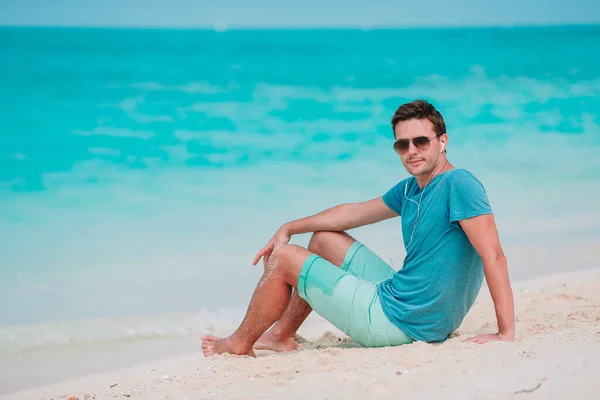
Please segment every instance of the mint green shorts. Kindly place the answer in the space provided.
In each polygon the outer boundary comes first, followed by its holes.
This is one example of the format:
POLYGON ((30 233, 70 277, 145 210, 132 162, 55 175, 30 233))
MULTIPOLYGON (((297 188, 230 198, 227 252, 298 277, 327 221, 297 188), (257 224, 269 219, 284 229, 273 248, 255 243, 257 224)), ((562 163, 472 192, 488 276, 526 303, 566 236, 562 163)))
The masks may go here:
POLYGON ((298 294, 321 316, 350 337, 355 342, 366 347, 396 346, 410 343, 414 341, 391 322, 384 313, 378 295, 378 284, 392 277, 395 271, 384 261, 360 242, 355 241, 350 247, 340 268, 321 257, 314 254, 310 255, 303 265, 298 280, 298 294))

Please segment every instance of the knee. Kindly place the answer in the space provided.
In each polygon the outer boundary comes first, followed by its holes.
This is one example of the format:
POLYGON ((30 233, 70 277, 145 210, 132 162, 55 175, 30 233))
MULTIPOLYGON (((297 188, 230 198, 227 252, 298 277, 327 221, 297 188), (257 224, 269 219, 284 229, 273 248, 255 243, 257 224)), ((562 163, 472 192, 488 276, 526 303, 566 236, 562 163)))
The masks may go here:
POLYGON ((265 272, 268 276, 275 275, 281 276, 286 281, 293 282, 296 280, 304 262, 310 254, 308 250, 300 246, 292 244, 287 244, 279 247, 273 251, 265 267, 265 272))
POLYGON ((271 269, 280 269, 291 262, 294 259, 299 257, 302 253, 307 251, 307 250, 298 245, 290 244, 286 244, 276 248, 271 255, 267 264, 267 268, 271 269))
POLYGON ((311 252, 317 254, 322 254, 324 248, 327 242, 331 240, 332 237, 336 235, 337 232, 325 231, 318 231, 313 233, 309 242, 308 249, 311 252))

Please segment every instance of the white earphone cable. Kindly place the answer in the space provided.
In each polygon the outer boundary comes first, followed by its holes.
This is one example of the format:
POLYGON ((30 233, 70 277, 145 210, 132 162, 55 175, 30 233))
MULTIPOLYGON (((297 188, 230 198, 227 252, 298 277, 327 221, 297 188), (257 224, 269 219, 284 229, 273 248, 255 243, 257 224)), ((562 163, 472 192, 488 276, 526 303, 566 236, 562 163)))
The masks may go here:
POLYGON ((420 206, 422 198, 426 188, 432 179, 441 159, 441 154, 444 147, 442 149, 438 154, 438 159, 434 168, 432 171, 430 176, 421 193, 418 203, 414 200, 407 197, 407 189, 408 179, 405 183, 405 189, 404 193, 405 197, 408 201, 412 201, 413 203, 417 204, 417 214, 414 221, 413 225, 413 229, 410 237, 409 242, 405 247, 406 251, 412 242, 418 220, 420 216, 420 206))

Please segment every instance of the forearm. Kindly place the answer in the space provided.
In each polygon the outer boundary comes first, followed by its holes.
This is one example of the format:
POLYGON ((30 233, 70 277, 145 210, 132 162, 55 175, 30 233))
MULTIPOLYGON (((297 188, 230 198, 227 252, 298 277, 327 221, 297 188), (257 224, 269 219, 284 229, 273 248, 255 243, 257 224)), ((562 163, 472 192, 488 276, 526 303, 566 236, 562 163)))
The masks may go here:
POLYGON ((514 317, 514 304, 513 295, 508 274, 507 262, 504 256, 500 256, 491 261, 484 263, 484 268, 486 279, 494 305, 498 324, 498 333, 510 339, 514 337, 515 330, 514 317))
POLYGON ((291 235, 313 232, 320 231, 343 231, 357 227, 359 222, 355 217, 354 221, 352 217, 354 204, 342 204, 330 208, 316 214, 286 223, 283 227, 291 235))
POLYGON ((321 212, 307 217, 286 223, 281 228, 289 235, 321 231, 344 231, 379 222, 394 217, 398 215, 385 204, 381 196, 364 202, 342 204, 332 207, 321 212))
POLYGON ((397 216, 383 201, 381 197, 364 202, 343 204, 335 206, 314 215, 287 223, 283 227, 290 235, 320 231, 343 231, 374 223, 397 216))

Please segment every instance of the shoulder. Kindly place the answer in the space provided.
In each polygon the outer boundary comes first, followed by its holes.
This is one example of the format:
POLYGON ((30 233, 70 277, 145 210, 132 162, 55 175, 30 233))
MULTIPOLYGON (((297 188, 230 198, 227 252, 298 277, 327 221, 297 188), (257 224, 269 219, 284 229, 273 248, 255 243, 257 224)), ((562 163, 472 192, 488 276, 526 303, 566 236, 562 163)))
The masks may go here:
POLYGON ((453 170, 449 171, 449 175, 447 181, 450 185, 459 187, 464 186, 478 186, 482 188, 484 187, 483 183, 471 172, 462 168, 458 168, 453 170))
POLYGON ((450 221, 451 223, 460 221, 484 214, 491 214, 492 210, 490 202, 484 186, 476 176, 468 170, 462 169, 458 169, 452 173, 448 185, 448 204, 450 221))
POLYGON ((462 168, 456 168, 454 169, 449 171, 450 176, 448 177, 453 180, 469 179, 473 179, 478 180, 478 179, 473 173, 466 169, 462 168))
POLYGON ((451 172, 446 181, 446 191, 450 202, 456 204, 457 202, 461 203, 480 202, 485 203, 489 202, 487 191, 482 182, 471 172, 465 169, 456 169, 451 172))

